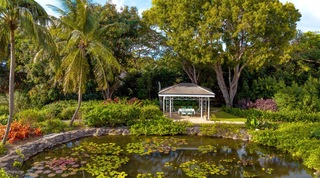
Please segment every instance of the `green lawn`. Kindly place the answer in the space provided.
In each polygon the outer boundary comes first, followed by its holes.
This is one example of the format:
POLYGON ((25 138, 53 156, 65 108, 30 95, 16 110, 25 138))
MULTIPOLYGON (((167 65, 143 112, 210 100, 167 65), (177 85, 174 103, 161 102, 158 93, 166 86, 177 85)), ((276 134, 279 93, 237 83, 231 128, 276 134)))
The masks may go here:
POLYGON ((225 112, 218 108, 216 108, 211 112, 211 116, 210 120, 215 121, 221 121, 238 122, 246 122, 246 118, 242 118, 225 112))

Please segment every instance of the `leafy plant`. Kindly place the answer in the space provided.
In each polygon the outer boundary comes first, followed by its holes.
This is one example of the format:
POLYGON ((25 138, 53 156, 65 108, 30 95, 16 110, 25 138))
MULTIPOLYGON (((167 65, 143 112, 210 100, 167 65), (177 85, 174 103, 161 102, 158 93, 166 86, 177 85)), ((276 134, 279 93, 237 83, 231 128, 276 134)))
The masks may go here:
POLYGON ((273 112, 265 111, 254 109, 250 109, 246 110, 237 108, 225 108, 223 109, 227 112, 241 117, 248 118, 249 120, 254 118, 257 120, 255 121, 264 122, 297 122, 301 121, 308 122, 320 122, 320 112, 312 113, 313 112, 310 113, 302 111, 285 111, 273 112))
POLYGON ((319 112, 320 110, 320 98, 319 100, 320 92, 319 94, 320 88, 320 79, 316 78, 309 77, 307 81, 302 85, 299 86, 295 81, 291 86, 287 86, 283 85, 280 90, 276 93, 274 97, 278 106, 281 111, 289 112, 293 110, 298 110, 303 111, 308 113, 313 112, 319 112))
MULTIPOLYGON (((7 150, 5 146, 1 143, 0 144, 0 156, 6 154, 7 150)), ((0 175, 1 175, 1 174, 0 173, 0 175)))
POLYGON ((46 110, 47 114, 54 116, 52 117, 54 118, 58 117, 60 113, 61 113, 63 109, 71 107, 75 107, 76 105, 76 101, 72 100, 67 100, 63 101, 58 101, 44 106, 41 110, 46 110))
POLYGON ((141 120, 137 122, 130 127, 130 133, 136 135, 173 135, 186 133, 186 127, 185 123, 175 122, 174 121, 163 116, 157 116, 153 118, 155 119, 149 120, 141 120))
POLYGON ((133 153, 141 155, 148 155, 152 153, 158 152, 159 153, 169 154, 171 150, 172 151, 176 151, 177 147, 184 145, 188 144, 187 143, 185 139, 181 139, 172 137, 167 137, 163 138, 159 137, 153 137, 150 139, 148 138, 142 141, 143 142, 131 143, 127 144, 126 149, 129 154, 133 153))
POLYGON ((147 106, 143 106, 141 109, 141 112, 140 119, 153 119, 155 117, 164 115, 163 114, 161 110, 160 110, 158 106, 152 105, 145 105, 147 106))
POLYGON ((36 124, 37 126, 37 127, 41 128, 41 129, 45 134, 56 133, 57 133, 70 130, 71 129, 66 122, 62 121, 59 119, 50 119, 36 124))
POLYGON ((199 151, 202 153, 217 152, 217 150, 215 146, 209 145, 202 145, 198 147, 199 151))
POLYGON ((64 108, 58 116, 60 119, 65 120, 71 119, 75 111, 75 107, 66 107, 68 108, 64 108))
POLYGON ((15 167, 20 168, 22 167, 22 163, 19 161, 14 161, 12 165, 15 167))
MULTIPOLYGON (((24 124, 20 122, 16 121, 15 121, 11 124, 11 128, 10 131, 8 135, 8 140, 11 144, 12 143, 19 140, 24 140, 27 138, 34 136, 38 136, 42 135, 42 132, 40 128, 33 128, 28 124, 24 124)), ((4 135, 5 126, 0 126, 0 139, 2 139, 4 135)))
POLYGON ((218 166, 212 163, 204 161, 205 162, 201 162, 196 160, 193 160, 185 162, 181 164, 180 163, 180 168, 190 177, 206 177, 210 175, 227 175, 228 170, 223 167, 222 165, 218 166))
POLYGON ((48 177, 52 177, 57 176, 66 177, 70 175, 74 175, 79 171, 81 170, 80 165, 82 165, 86 163, 87 162, 80 162, 78 159, 70 157, 66 156, 68 157, 60 157, 56 158, 46 157, 45 160, 38 162, 33 163, 31 168, 29 169, 27 174, 25 175, 28 176, 33 177, 37 177, 42 174, 44 174, 48 176, 48 177))
POLYGON ((299 122, 295 123, 284 123, 274 130, 273 129, 269 129, 257 131, 252 131, 251 133, 253 136, 253 141, 254 141, 263 145, 272 146, 289 153, 298 158, 302 159, 304 164, 310 168, 314 168, 318 170, 320 169, 320 140, 314 138, 313 133, 317 132, 320 127, 320 123, 310 123, 299 122))
POLYGON ((319 130, 313 131, 311 135, 311 139, 312 138, 320 139, 320 127, 319 130))
POLYGON ((40 122, 44 121, 49 118, 50 115, 40 110, 36 109, 27 109, 29 110, 24 110, 16 114, 15 113, 15 118, 20 121, 27 124, 35 124, 36 122, 40 122))
POLYGON ((7 105, 0 105, 0 116, 3 115, 8 115, 9 114, 8 107, 7 105))
POLYGON ((8 115, 0 115, 0 125, 6 125, 7 123, 8 115))
POLYGON ((6 173, 6 171, 2 168, 0 168, 0 177, 3 178, 18 178, 18 176, 15 176, 15 177, 11 175, 6 173))
POLYGON ((139 107, 135 105, 130 105, 114 103, 110 103, 103 105, 99 104, 94 106, 91 111, 88 112, 83 114, 84 123, 89 126, 101 127, 102 126, 109 126, 113 127, 120 126, 132 125, 139 118, 141 111, 139 107))

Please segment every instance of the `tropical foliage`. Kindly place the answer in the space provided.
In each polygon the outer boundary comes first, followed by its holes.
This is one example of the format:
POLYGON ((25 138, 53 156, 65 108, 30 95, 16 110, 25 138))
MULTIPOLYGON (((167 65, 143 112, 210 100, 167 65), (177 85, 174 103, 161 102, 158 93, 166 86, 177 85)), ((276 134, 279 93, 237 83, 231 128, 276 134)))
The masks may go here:
POLYGON ((294 37, 296 24, 301 15, 293 4, 288 3, 284 4, 277 0, 271 2, 266 0, 254 1, 250 0, 234 1, 194 1, 190 2, 184 1, 167 1, 157 0, 153 2, 153 7, 144 13, 147 19, 152 24, 156 25, 168 35, 168 44, 172 46, 174 50, 178 55, 191 60, 194 64, 201 63, 212 65, 217 78, 218 84, 228 107, 232 107, 234 98, 237 92, 238 84, 241 74, 245 67, 260 68, 264 63, 273 61, 283 54, 284 49, 289 45, 289 40, 294 37), (224 72, 228 72, 228 83, 226 83, 224 72))
POLYGON ((1 51, 6 51, 7 45, 8 43, 10 46, 10 64, 9 87, 9 113, 6 131, 3 137, 2 143, 5 144, 6 143, 14 113, 14 80, 16 60, 15 35, 17 31, 36 41, 39 46, 44 47, 49 51, 51 51, 49 47, 51 47, 51 49, 55 49, 50 35, 45 27, 47 25, 48 17, 46 12, 36 1, 32 0, 28 1, 22 0, 13 1, 7 0, 3 0, 0 4, 0 24, 1 30, 0 37, 1 47, 1 51))
MULTIPOLYGON (((11 144, 12 143, 19 140, 24 140, 30 137, 37 136, 41 136, 42 134, 42 132, 40 128, 33 128, 28 124, 24 124, 20 122, 14 121, 11 126, 10 132, 9 132, 8 136, 8 140, 11 144)), ((4 131, 4 127, 6 126, 0 126, 0 137, 2 140, 5 134, 4 131)))
POLYGON ((311 168, 320 169, 320 152, 319 148, 320 142, 319 138, 315 137, 318 133, 320 127, 319 123, 310 123, 298 122, 296 123, 288 123, 282 124, 275 130, 271 129, 263 130, 252 132, 254 141, 267 146, 272 146, 289 153, 298 158, 302 158, 304 164, 311 168))
POLYGON ((112 69, 117 71, 121 68, 109 49, 101 41, 100 35, 104 33, 107 27, 102 27, 100 24, 102 20, 98 12, 94 10, 94 6, 88 1, 84 0, 70 1, 72 0, 62 0, 61 2, 64 9, 60 9, 56 7, 52 7, 63 16, 59 18, 55 19, 56 24, 59 29, 56 34, 60 37, 61 53, 64 56, 61 63, 61 68, 63 75, 63 90, 66 92, 78 92, 78 105, 71 120, 70 125, 73 123, 81 106, 82 96, 85 91, 85 83, 87 83, 90 72, 90 65, 93 66, 92 71, 95 77, 98 89, 105 90, 108 86, 108 81, 113 79, 112 69))

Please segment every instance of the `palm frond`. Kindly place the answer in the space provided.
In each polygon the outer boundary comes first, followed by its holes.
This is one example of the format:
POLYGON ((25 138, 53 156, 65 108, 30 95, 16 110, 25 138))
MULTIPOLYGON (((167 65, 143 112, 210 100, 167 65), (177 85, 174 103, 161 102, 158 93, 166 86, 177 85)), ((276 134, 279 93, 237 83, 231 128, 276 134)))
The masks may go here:
POLYGON ((62 67, 64 74, 64 79, 63 88, 64 92, 68 92, 73 91, 71 92, 76 92, 79 87, 80 87, 84 88, 87 76, 89 72, 89 65, 86 59, 81 56, 81 51, 79 50, 75 50, 70 52, 63 58, 63 59, 61 67, 62 67), (80 84, 81 82, 81 86, 79 86, 80 84))
POLYGON ((79 46, 78 46, 80 42, 83 38, 82 38, 83 36, 81 32, 82 31, 76 30, 74 30, 71 32, 66 44, 65 49, 64 51, 62 52, 68 52, 66 51, 65 50, 68 50, 72 49, 71 50, 75 48, 79 48, 79 46))
POLYGON ((39 24, 43 26, 46 26, 50 20, 48 15, 44 8, 39 4, 36 1, 32 0, 20 0, 16 2, 20 3, 19 4, 18 7, 22 9, 28 10, 32 16, 34 21, 39 24))
POLYGON ((92 63, 94 67, 93 72, 98 85, 99 90, 100 89, 106 89, 107 87, 108 81, 112 81, 114 77, 114 73, 119 73, 120 71, 120 66, 117 61, 113 56, 111 52, 104 46, 100 43, 96 41, 92 41, 94 42, 89 43, 88 49, 88 53, 91 54, 92 58, 92 63))

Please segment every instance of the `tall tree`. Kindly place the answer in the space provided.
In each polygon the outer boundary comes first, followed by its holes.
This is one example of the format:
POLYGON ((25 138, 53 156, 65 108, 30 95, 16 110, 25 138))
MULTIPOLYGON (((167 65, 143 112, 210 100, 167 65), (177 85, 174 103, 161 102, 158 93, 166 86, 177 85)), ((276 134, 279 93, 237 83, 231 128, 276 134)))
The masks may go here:
POLYGON ((93 66, 93 72, 99 89, 104 90, 108 87, 108 81, 112 79, 112 69, 120 70, 120 66, 113 56, 110 50, 101 43, 100 35, 105 32, 107 26, 102 29, 100 25, 101 19, 98 12, 94 10, 94 4, 93 4, 86 0, 61 0, 61 2, 63 9, 51 5, 53 9, 61 14, 60 18, 55 20, 57 23, 58 31, 63 48, 62 53, 63 57, 61 67, 63 74, 63 86, 65 93, 70 91, 78 93, 78 105, 70 122, 70 125, 72 125, 80 108, 82 99, 82 95, 85 91, 85 85, 87 81, 90 70, 90 65, 93 66))
POLYGON ((289 44, 289 40, 293 38, 296 32, 296 23, 299 19, 301 15, 292 3, 283 4, 277 0, 211 0, 185 1, 153 0, 153 7, 144 13, 144 17, 152 24, 156 25, 165 32, 169 39, 168 44, 173 46, 175 52, 186 57, 195 63, 203 63, 212 65, 216 74, 219 87, 223 95, 225 102, 228 107, 232 107, 234 98, 236 94, 241 73, 245 67, 260 67, 265 63, 281 57, 285 47, 289 44))
POLYGON ((18 29, 25 36, 29 37, 36 41, 38 45, 46 46, 50 40, 50 36, 47 32, 46 27, 48 20, 48 16, 44 9, 34 0, 0 0, 0 27, 1 31, 0 40, 2 44, 0 48, 5 48, 8 46, 5 44, 9 44, 10 52, 10 63, 9 86, 9 115, 6 130, 2 142, 4 144, 6 143, 7 137, 10 130, 14 109, 14 77, 16 56, 15 55, 15 34, 18 29))

